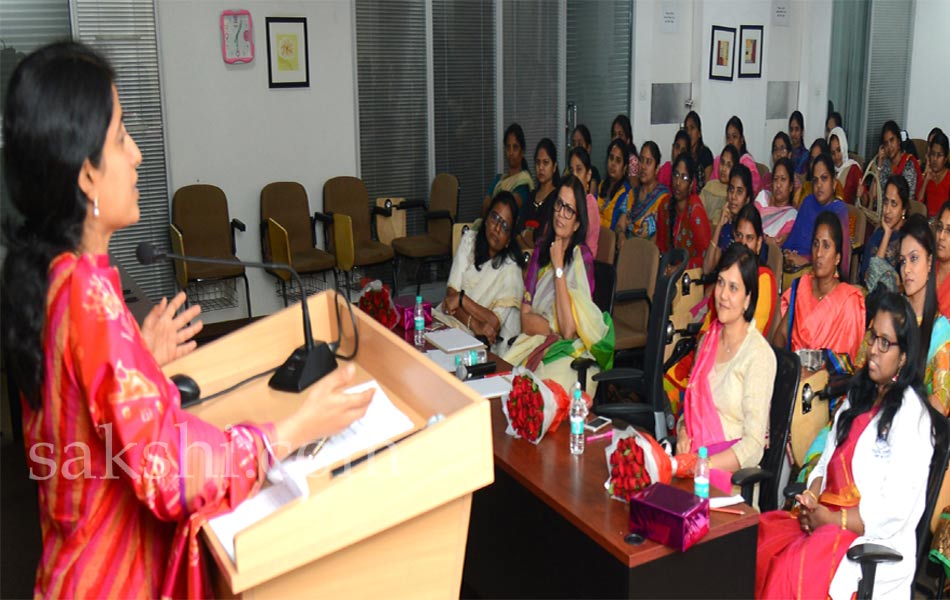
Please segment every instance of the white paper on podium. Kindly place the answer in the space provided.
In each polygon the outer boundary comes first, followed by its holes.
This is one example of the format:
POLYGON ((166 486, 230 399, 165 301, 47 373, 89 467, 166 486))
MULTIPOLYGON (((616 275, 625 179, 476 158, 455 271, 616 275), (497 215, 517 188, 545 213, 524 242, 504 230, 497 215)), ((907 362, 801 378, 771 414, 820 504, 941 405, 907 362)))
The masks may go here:
POLYGON ((315 456, 309 457, 293 454, 282 462, 282 470, 290 476, 291 480, 284 482, 276 467, 267 476, 274 484, 253 497, 246 500, 230 513, 209 520, 209 526, 234 562, 234 538, 237 533, 272 514, 282 507, 299 498, 306 498, 295 489, 300 486, 308 490, 306 478, 309 474, 355 455, 359 455, 407 432, 414 428, 411 419, 392 403, 377 381, 373 380, 347 389, 347 393, 356 393, 372 387, 376 390, 365 415, 343 431, 329 439, 315 456))

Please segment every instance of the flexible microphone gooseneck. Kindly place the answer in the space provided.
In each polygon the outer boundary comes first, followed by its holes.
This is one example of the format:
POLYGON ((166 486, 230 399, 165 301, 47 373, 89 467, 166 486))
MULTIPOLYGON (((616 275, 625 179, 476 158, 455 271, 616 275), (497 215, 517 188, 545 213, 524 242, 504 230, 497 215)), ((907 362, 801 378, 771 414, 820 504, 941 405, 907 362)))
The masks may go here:
POLYGON ((301 304, 303 323, 304 345, 296 349, 276 371, 269 381, 270 387, 278 390, 298 393, 311 385, 336 368, 337 364, 333 349, 325 342, 316 343, 313 338, 310 317, 305 289, 300 274, 288 264, 255 262, 227 259, 190 256, 158 251, 149 242, 141 242, 136 249, 136 257, 141 264, 149 265, 162 260, 174 260, 208 264, 251 267, 290 272, 301 292, 301 304))

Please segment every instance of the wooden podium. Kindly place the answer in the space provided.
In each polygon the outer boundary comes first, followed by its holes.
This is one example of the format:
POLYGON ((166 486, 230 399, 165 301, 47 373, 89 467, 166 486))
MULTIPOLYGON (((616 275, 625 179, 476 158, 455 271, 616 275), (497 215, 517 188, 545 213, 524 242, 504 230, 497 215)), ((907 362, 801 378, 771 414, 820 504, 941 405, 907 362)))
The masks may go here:
MULTIPOLYGON (((356 383, 376 379, 396 406, 411 418, 418 431, 335 478, 326 469, 309 476, 310 498, 289 504, 235 536, 233 562, 206 525, 203 536, 216 563, 215 594, 220 597, 239 595, 247 598, 294 597, 458 597, 469 521, 472 492, 493 482, 493 453, 490 404, 354 306, 358 342, 356 383), (445 419, 426 428, 427 420, 440 413, 445 419)), ((300 306, 292 305, 195 351, 165 368, 166 374, 186 373, 198 381, 204 398, 281 364, 303 341, 300 306)), ((268 374, 194 408, 190 412, 221 427, 245 421, 267 422, 289 415, 306 395, 278 392, 267 387, 268 374)), ((334 302, 339 305, 342 328, 341 354, 349 354, 355 345, 353 327, 343 297, 327 291, 309 298, 315 340, 333 341, 339 337, 334 302)))

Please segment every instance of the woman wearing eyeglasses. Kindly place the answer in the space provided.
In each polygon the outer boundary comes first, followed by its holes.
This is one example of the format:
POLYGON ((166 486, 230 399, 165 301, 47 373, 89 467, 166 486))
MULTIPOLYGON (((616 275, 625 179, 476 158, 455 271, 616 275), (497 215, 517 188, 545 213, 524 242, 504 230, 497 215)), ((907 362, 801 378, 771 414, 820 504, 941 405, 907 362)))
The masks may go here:
POLYGON ((944 202, 950 200, 950 179, 947 175, 948 171, 948 156, 950 156, 950 149, 948 149, 948 137, 942 130, 936 130, 929 145, 926 167, 917 200, 925 204, 928 210, 928 214, 932 216, 936 214, 944 202))
MULTIPOLYGON (((588 223, 583 183, 571 174, 560 184, 550 227, 536 245, 525 279, 525 289, 521 307, 522 333, 503 357, 509 364, 526 366, 542 378, 552 378, 567 391, 578 378, 570 363, 580 356, 594 358, 600 369, 610 368, 613 360, 613 327, 608 315, 602 313, 592 299, 593 275, 593 258, 584 244, 588 223)), ((593 396, 596 384, 590 379, 599 369, 589 370, 585 389, 593 396)))
POLYGON ((507 349, 507 340, 518 335, 521 330, 520 304, 524 289, 521 269, 517 261, 518 253, 513 234, 518 215, 518 205, 512 193, 501 190, 493 199, 483 227, 465 232, 462 236, 452 264, 445 298, 436 312, 437 319, 450 325, 487 338, 493 352, 499 353, 507 349))
POLYGON ((892 292, 884 295, 870 323, 870 358, 854 379, 846 399, 838 411, 818 463, 809 476, 805 492, 797 497, 798 507, 791 512, 774 511, 761 515, 758 533, 755 598, 813 598, 852 599, 861 576, 860 564, 844 557, 851 546, 864 543, 878 543, 902 554, 904 560, 878 564, 874 584, 874 598, 908 598, 916 566, 916 528, 924 509, 932 449, 931 416, 924 399, 920 336, 914 312, 905 298, 892 292))
POLYGON ((700 197, 691 193, 693 181, 694 166, 691 157, 687 152, 678 156, 674 162, 672 179, 673 183, 672 196, 666 204, 661 206, 658 214, 656 243, 661 252, 667 252, 673 248, 684 248, 688 254, 687 270, 702 266, 704 249, 709 245, 711 237, 708 219, 700 197))

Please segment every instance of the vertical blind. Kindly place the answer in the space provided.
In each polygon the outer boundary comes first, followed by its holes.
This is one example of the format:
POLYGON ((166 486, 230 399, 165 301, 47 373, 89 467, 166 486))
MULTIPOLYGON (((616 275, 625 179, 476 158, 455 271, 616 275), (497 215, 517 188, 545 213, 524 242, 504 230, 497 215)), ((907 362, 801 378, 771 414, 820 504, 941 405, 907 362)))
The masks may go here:
MULTIPOLYGON (((361 178, 368 189, 371 204, 378 197, 403 197, 407 199, 427 199, 429 190, 428 163, 426 47, 425 0, 356 0, 357 71, 359 114, 361 178)), ((407 229, 409 234, 420 233, 425 229, 421 211, 415 210, 407 213, 407 229)))
POLYGON ((433 45, 435 153, 436 171, 454 174, 460 183, 459 222, 471 221, 480 216, 481 205, 494 172, 497 153, 500 146, 495 130, 495 51, 494 2, 488 0, 477 2, 460 2, 456 0, 433 0, 433 45))
POLYGON ((127 129, 138 145, 143 157, 138 173, 140 219, 138 224, 116 232, 111 238, 110 251, 126 269, 153 302, 174 293, 175 286, 171 264, 163 263, 147 266, 139 265, 135 257, 135 248, 144 240, 165 251, 170 249, 168 224, 170 219, 158 54, 154 0, 72 0, 76 28, 72 37, 96 48, 110 60, 117 76, 116 83, 127 129))
POLYGON ((867 100, 864 157, 869 160, 876 155, 879 147, 881 126, 888 120, 895 120, 902 129, 906 124, 906 97, 908 90, 913 24, 913 4, 909 2, 876 1, 871 4, 871 16, 869 42, 870 62, 867 85, 867 100))
MULTIPOLYGON (((577 104, 577 124, 586 124, 592 135, 592 163, 603 169, 612 121, 619 113, 628 114, 630 108, 633 0, 567 0, 567 76, 566 80, 567 100, 577 104)), ((566 161, 562 161, 562 168, 566 167, 566 161)))
MULTIPOLYGON (((558 146, 563 138, 562 107, 558 107, 558 69, 559 3, 554 0, 503 0, 503 114, 505 127, 514 122, 520 123, 526 138, 525 158, 533 169, 535 147, 540 139, 548 137, 558 146)), ((558 166, 563 169, 566 161, 559 155, 558 166)), ((500 147, 503 142, 499 140, 495 143, 500 147)))

